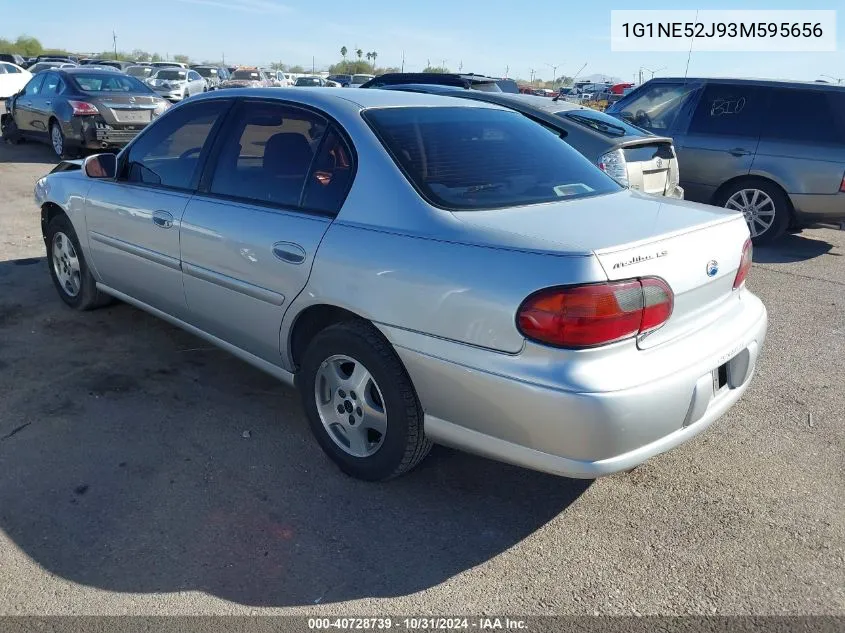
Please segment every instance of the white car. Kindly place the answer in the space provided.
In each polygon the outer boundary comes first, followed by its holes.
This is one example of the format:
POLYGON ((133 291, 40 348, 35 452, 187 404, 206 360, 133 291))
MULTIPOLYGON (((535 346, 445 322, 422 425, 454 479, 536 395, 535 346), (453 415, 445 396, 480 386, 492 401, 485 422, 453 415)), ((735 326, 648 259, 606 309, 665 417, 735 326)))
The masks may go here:
POLYGON ((364 74, 356 74, 353 75, 348 87, 353 88, 358 88, 365 83, 370 80, 374 78, 374 75, 364 74))
POLYGON ((204 78, 194 70, 174 67, 160 69, 146 81, 159 95, 172 102, 180 101, 194 95, 208 91, 208 86, 204 78))
POLYGON ((10 62, 0 62, 0 99, 4 99, 20 92, 33 76, 30 72, 17 65, 10 62))

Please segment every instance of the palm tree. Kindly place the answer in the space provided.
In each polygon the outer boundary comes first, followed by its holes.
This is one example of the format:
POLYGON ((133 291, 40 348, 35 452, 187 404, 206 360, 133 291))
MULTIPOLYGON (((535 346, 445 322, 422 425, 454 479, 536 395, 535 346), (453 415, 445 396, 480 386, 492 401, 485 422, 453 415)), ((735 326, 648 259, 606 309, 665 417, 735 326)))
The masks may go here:
POLYGON ((370 61, 372 57, 372 53, 371 52, 367 52, 365 56, 366 56, 367 60, 370 61))
POLYGON ((377 56, 378 55, 376 51, 371 52, 373 70, 375 73, 375 64, 377 56))
POLYGON ((362 49, 359 48, 356 50, 356 54, 359 60, 362 58, 363 54, 363 53, 362 49))
POLYGON ((347 47, 346 46, 342 46, 340 50, 340 52, 343 58, 344 66, 344 70, 348 70, 348 66, 346 58, 348 51, 347 47))

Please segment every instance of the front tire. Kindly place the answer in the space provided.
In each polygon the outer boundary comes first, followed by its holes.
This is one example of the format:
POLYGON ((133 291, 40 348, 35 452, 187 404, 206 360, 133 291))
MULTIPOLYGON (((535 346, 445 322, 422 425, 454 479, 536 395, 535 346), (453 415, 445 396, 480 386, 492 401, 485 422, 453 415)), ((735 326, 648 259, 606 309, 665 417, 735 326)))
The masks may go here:
POLYGON ((97 289, 95 280, 91 274, 81 248, 74 228, 69 218, 64 214, 55 216, 49 223, 46 230, 47 258, 50 275, 61 299, 69 306, 80 311, 93 309, 109 303, 112 299, 97 289))
POLYGON ((409 376, 392 347, 371 325, 362 321, 352 321, 332 325, 316 335, 305 352, 299 375, 299 386, 304 407, 312 431, 324 452, 348 475, 368 481, 386 480, 404 474, 418 464, 429 452, 432 444, 424 435, 422 410, 409 376))
POLYGON ((18 129, 12 114, 7 113, 2 116, 2 136, 5 141, 12 144, 17 144, 21 143, 23 139, 18 129))
POLYGON ((771 243, 783 235, 789 225, 791 217, 791 210, 788 198, 779 187, 767 181, 754 179, 748 179, 739 181, 724 191, 717 202, 719 206, 742 212, 748 226, 754 245, 765 245, 771 243))

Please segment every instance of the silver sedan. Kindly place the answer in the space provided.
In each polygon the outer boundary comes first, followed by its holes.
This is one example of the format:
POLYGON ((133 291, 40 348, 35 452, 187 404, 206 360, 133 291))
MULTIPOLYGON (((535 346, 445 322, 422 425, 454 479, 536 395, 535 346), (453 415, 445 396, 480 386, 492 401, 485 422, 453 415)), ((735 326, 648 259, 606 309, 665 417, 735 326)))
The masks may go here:
POLYGON ((345 473, 368 480, 388 479, 410 470, 437 442, 549 473, 590 478, 628 469, 699 434, 730 408, 749 386, 767 329, 767 309, 744 285, 751 265, 750 235, 740 212, 627 191, 556 136, 519 114, 493 105, 433 95, 371 90, 276 91, 236 89, 201 96, 171 109, 119 153, 63 164, 35 185, 51 275, 61 300, 79 311, 96 307, 116 297, 200 336, 299 389, 315 439, 345 473))

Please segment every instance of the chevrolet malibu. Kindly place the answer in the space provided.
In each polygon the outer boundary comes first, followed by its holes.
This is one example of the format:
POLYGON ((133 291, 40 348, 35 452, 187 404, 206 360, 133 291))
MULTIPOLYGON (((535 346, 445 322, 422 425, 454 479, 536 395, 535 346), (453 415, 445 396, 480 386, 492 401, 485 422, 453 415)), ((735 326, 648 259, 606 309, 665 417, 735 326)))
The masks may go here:
POLYGON ((767 328, 767 309, 744 285, 752 262, 749 231, 740 212, 627 191, 556 136, 517 113, 494 105, 435 95, 386 91, 233 89, 199 96, 166 112, 117 156, 104 154, 61 165, 35 185, 51 277, 61 299, 72 308, 85 311, 117 298, 196 334, 300 390, 309 425, 323 450, 346 473, 367 480, 384 480, 408 471, 423 459, 435 442, 530 468, 572 477, 591 478, 629 469, 703 431, 739 399, 750 384, 767 328))

